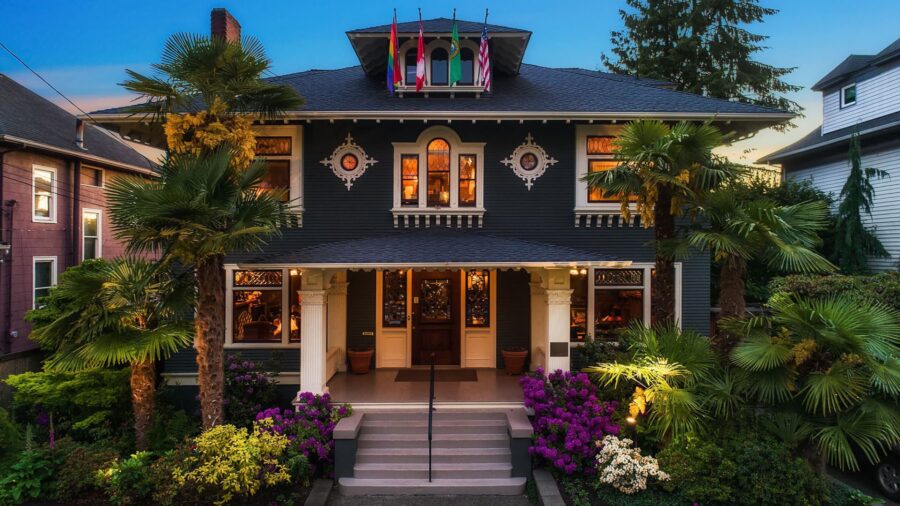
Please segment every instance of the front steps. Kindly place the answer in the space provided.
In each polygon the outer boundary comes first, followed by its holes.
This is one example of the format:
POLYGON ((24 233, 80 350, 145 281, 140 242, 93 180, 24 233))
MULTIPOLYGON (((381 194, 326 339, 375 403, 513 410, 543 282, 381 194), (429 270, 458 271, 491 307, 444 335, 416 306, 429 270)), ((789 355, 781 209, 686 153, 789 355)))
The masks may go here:
POLYGON ((365 412, 359 422, 355 458, 351 477, 341 477, 338 481, 340 492, 348 496, 373 495, 519 495, 524 492, 526 477, 515 477, 510 442, 508 414, 504 411, 439 411, 434 412, 432 451, 432 482, 428 481, 427 411, 365 412))

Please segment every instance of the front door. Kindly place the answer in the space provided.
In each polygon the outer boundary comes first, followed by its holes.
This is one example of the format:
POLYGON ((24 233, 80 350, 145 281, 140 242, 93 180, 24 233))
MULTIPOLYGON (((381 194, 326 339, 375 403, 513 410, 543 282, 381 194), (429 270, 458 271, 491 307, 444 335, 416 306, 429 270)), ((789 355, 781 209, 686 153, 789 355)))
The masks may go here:
POLYGON ((434 353, 436 365, 460 365, 459 314, 459 271, 414 271, 412 291, 412 365, 430 365, 430 356, 434 353))

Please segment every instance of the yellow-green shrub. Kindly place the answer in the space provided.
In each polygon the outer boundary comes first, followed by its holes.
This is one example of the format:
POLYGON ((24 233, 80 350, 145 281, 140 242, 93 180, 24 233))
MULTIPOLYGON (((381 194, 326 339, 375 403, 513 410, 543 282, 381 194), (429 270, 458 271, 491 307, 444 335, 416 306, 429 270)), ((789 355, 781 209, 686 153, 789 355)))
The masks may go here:
POLYGON ((271 486, 291 481, 287 466, 279 461, 289 444, 288 438, 282 435, 255 430, 250 431, 230 425, 221 425, 208 430, 194 439, 194 449, 174 473, 174 478, 182 486, 189 482, 194 485, 217 505, 225 504, 237 496, 249 497, 258 492, 262 485, 271 486))

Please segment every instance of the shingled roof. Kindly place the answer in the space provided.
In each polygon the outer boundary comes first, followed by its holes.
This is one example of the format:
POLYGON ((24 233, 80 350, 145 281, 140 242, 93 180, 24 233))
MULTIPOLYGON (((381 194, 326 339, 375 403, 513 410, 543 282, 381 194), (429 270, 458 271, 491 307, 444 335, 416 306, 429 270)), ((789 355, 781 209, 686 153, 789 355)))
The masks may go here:
MULTIPOLYGON (((561 118, 589 115, 620 117, 639 117, 649 114, 661 118, 710 118, 717 117, 767 120, 772 123, 792 117, 789 112, 738 102, 710 98, 666 88, 665 83, 583 69, 553 68, 523 63, 519 76, 496 76, 493 94, 476 98, 389 96, 382 81, 368 77, 358 65, 334 70, 313 70, 275 77, 270 80, 292 86, 306 101, 299 109, 288 111, 287 117, 307 118, 343 116, 355 118, 426 115, 430 117, 475 117, 493 113, 497 116, 550 115, 561 118)), ((130 113, 134 109, 116 108, 91 113, 98 116, 130 113)))
POLYGON ((387 236, 380 236, 325 243, 298 249, 285 253, 262 256, 246 261, 253 264, 332 265, 353 265, 359 267, 401 265, 455 266, 464 265, 494 266, 514 263, 518 265, 537 264, 582 264, 620 261, 612 256, 543 243, 497 237, 488 234, 442 230, 429 231, 417 230, 413 232, 400 232, 387 236))
POLYGON ((0 139, 12 142, 24 142, 53 151, 58 151, 86 159, 141 171, 149 171, 153 166, 147 159, 107 130, 91 125, 85 125, 83 149, 75 145, 75 138, 77 118, 51 102, 28 89, 7 76, 0 73, 0 139))
POLYGON ((898 39, 875 55, 850 55, 810 88, 815 91, 821 91, 849 80, 854 77, 858 78, 883 72, 884 69, 880 67, 900 57, 900 39, 898 39))
MULTIPOLYGON (((451 33, 452 29, 453 20, 448 18, 441 17, 437 18, 424 20, 422 22, 423 31, 427 33, 451 33)), ((480 34, 485 25, 483 23, 467 21, 461 19, 457 21, 458 32, 469 34, 480 34)), ((405 34, 418 34, 419 30, 419 21, 411 21, 397 23, 398 33, 405 34)), ((531 32, 527 30, 520 29, 491 24, 487 24, 488 33, 517 33, 530 34, 531 32)), ((387 24, 373 27, 351 30, 346 33, 350 34, 375 33, 390 33, 391 25, 387 24)))

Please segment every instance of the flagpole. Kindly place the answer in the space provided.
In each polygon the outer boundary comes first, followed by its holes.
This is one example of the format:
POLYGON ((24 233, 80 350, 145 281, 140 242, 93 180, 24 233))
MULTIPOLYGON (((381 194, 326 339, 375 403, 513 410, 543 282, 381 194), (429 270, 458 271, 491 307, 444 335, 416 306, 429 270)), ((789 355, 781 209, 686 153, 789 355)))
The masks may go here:
POLYGON ((484 24, 486 27, 488 16, 488 10, 486 7, 485 12, 484 20, 484 24))

